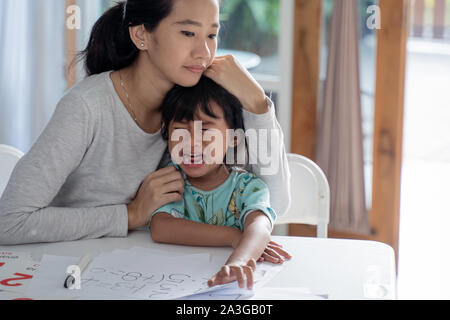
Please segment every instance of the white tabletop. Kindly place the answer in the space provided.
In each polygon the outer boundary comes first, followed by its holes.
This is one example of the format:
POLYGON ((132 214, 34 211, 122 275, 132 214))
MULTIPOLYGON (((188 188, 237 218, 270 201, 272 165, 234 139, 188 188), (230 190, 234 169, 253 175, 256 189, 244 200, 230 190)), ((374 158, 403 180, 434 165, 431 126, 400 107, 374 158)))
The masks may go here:
MULTIPOLYGON (((395 259, 393 249, 388 245, 374 241, 293 237, 275 236, 271 239, 276 241, 292 254, 293 258, 285 264, 285 268, 268 283, 265 287, 304 287, 317 294, 328 294, 329 299, 396 299, 395 259)), ((153 243, 148 231, 133 231, 125 238, 108 238, 81 240, 71 242, 45 243, 0 247, 4 251, 12 251, 31 252, 34 261, 40 261, 43 254, 67 256, 80 256, 89 252, 94 256, 102 252, 110 252, 116 249, 128 249, 136 246, 185 253, 211 253, 212 255, 225 256, 231 253, 231 248, 192 247, 161 244, 153 243)))

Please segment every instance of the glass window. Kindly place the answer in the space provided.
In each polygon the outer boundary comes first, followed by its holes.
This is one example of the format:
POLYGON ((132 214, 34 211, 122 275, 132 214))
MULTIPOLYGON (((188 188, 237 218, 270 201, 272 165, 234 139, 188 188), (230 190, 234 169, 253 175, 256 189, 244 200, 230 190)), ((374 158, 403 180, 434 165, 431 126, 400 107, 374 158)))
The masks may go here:
POLYGON ((274 75, 279 75, 280 71, 279 61, 278 38, 280 27, 280 0, 228 0, 223 2, 221 13, 221 21, 222 27, 219 40, 219 49, 230 49, 248 52, 256 54, 261 58, 261 64, 249 69, 253 73, 258 73, 274 75))

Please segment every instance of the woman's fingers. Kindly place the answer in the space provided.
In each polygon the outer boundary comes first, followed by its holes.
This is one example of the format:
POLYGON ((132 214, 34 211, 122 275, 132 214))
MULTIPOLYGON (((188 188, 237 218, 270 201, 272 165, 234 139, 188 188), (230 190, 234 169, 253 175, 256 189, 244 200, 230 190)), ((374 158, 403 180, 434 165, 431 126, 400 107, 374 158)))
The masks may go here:
POLYGON ((161 193, 164 194, 174 192, 178 192, 179 194, 183 194, 184 188, 184 181, 182 180, 174 180, 174 181, 166 183, 160 189, 161 193))

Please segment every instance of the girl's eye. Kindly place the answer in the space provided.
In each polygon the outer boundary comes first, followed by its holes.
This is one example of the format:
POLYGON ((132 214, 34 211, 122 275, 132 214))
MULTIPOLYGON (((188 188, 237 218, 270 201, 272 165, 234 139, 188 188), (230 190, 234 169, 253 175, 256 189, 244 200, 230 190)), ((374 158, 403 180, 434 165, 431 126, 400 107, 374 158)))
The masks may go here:
POLYGON ((189 37, 195 36, 196 35, 192 32, 186 31, 181 31, 182 34, 189 37))
POLYGON ((210 37, 209 38, 214 40, 215 39, 217 38, 217 34, 212 34, 208 36, 210 37))

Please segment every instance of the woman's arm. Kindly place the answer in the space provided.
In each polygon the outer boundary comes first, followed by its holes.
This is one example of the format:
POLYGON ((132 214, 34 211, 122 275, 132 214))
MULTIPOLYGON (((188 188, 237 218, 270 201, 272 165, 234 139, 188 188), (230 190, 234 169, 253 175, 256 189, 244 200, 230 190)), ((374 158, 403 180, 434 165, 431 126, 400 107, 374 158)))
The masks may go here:
POLYGON ((14 170, 0 201, 0 243, 5 245, 26 243, 66 241, 84 238, 96 238, 104 236, 127 236, 128 219, 126 205, 122 204, 93 208, 69 208, 51 207, 50 205, 70 174, 75 171, 82 161, 93 138, 93 125, 94 117, 82 98, 68 94, 58 104, 50 121, 30 151, 19 161, 14 170))
POLYGON ((241 231, 232 227, 210 225, 181 218, 176 218, 165 212, 161 212, 153 215, 150 225, 150 230, 153 241, 163 243, 197 246, 230 246, 235 247, 239 242, 241 231))

